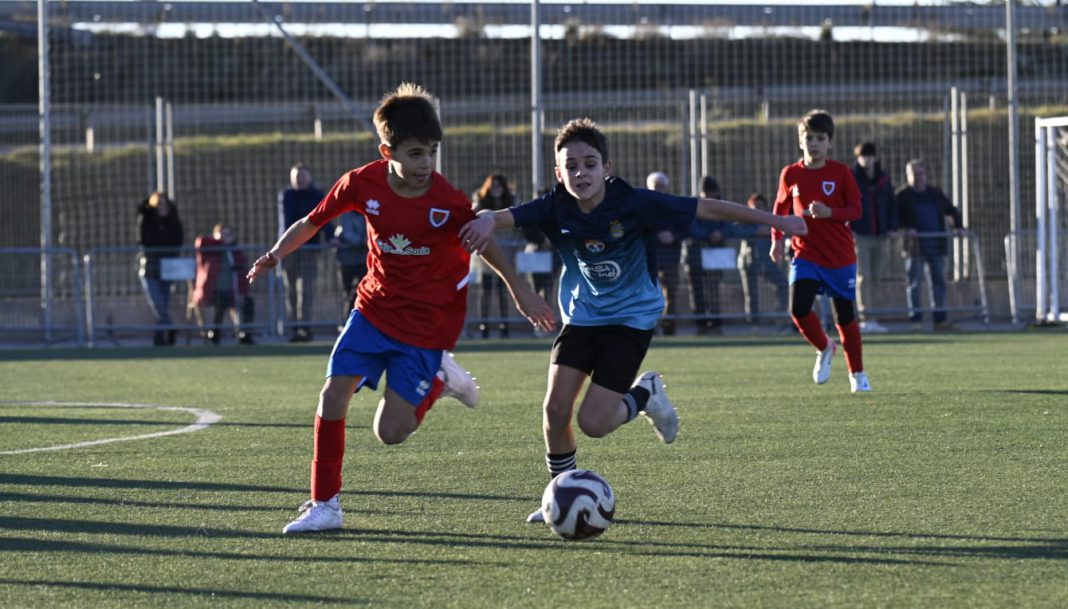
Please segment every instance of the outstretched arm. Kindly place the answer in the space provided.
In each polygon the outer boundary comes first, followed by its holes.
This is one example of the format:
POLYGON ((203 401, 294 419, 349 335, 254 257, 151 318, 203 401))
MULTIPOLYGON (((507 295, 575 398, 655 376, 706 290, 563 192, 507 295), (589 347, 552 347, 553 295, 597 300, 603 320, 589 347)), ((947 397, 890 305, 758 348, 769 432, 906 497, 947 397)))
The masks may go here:
POLYGON ((550 305, 540 296, 533 291, 526 281, 519 276, 503 251, 494 240, 490 239, 484 246, 480 256, 484 262, 491 267, 507 286, 519 312, 531 322, 535 327, 545 331, 554 331, 556 324, 555 313, 550 305))
POLYGON ((468 251, 473 253, 477 252, 481 254, 483 250, 492 240, 491 236, 496 230, 511 229, 515 227, 514 217, 509 209, 492 211, 488 209, 478 213, 478 217, 464 225, 460 230, 459 234, 462 244, 468 251))
POLYGON ((291 225, 282 235, 274 246, 267 253, 256 260, 246 276, 251 284, 260 275, 267 270, 276 266, 280 260, 297 249, 315 235, 319 229, 305 217, 291 225))
POLYGON ((754 209, 732 202, 716 199, 707 199, 703 198, 698 200, 697 217, 701 219, 734 221, 743 223, 767 225, 784 233, 794 235, 807 235, 808 229, 803 218, 795 216, 776 215, 762 210, 754 209))

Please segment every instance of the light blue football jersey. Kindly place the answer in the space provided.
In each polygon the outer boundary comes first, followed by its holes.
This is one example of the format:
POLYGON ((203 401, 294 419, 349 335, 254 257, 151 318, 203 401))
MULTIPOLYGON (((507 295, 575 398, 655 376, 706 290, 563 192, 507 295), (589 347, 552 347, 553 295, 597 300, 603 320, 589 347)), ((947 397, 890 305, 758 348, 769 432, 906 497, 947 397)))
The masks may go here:
POLYGON ((588 214, 580 210, 575 200, 561 184, 539 199, 511 208, 516 226, 534 228, 544 233, 553 244, 563 263, 559 284, 559 302, 563 323, 579 326, 624 325, 642 330, 654 329, 666 305, 657 277, 656 257, 657 233, 662 230, 686 231, 695 218, 697 199, 634 188, 618 177, 608 177, 604 200, 588 214))

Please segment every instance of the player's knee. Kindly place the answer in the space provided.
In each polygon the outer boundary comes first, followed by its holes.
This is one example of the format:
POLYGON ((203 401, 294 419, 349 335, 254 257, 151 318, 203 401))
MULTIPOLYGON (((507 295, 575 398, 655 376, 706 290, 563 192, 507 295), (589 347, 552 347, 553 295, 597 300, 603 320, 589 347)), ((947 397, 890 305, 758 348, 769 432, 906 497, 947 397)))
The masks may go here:
POLYGON ((324 418, 331 419, 335 419, 345 417, 349 400, 349 395, 341 392, 335 387, 329 385, 324 386, 320 393, 320 413, 324 418))
POLYGON ((837 324, 843 326, 850 324, 856 319, 856 309, 853 301, 851 301, 842 299, 835 302, 835 315, 837 324))
POLYGON ((578 418, 578 425, 581 431, 587 436, 593 438, 600 438, 609 434, 614 429, 604 417, 597 416, 596 414, 585 411, 580 411, 578 418))
POLYGON ((379 441, 386 445, 397 445, 403 443, 409 436, 413 430, 407 426, 395 423, 387 425, 380 423, 375 426, 375 434, 379 441))
POLYGON ((543 415, 544 421, 544 428, 548 431, 554 431, 566 428, 570 423, 571 413, 571 409, 568 405, 559 403, 552 401, 548 401, 544 406, 544 411, 543 415))

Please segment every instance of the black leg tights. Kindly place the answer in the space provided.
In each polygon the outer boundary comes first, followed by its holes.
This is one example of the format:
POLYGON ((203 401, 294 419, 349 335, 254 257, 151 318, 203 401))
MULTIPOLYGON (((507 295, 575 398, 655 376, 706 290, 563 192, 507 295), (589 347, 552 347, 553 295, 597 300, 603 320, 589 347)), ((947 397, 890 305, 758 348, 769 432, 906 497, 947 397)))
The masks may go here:
MULTIPOLYGON (((820 287, 819 282, 811 279, 801 279, 791 284, 789 296, 791 316, 798 319, 805 317, 812 309, 820 287)), ((852 322, 855 318, 855 310, 854 301, 840 298, 833 297, 833 311, 836 325, 844 326, 852 322)))

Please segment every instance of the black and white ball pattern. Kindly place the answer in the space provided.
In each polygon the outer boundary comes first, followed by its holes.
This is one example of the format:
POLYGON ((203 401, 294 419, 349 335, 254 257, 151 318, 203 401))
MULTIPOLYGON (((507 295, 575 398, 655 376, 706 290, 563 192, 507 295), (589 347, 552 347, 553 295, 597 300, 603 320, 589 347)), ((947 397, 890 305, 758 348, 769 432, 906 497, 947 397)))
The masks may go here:
POLYGON ((613 520, 615 508, 615 498, 613 490, 606 480, 592 471, 581 469, 576 469, 565 472, 553 479, 545 489, 542 499, 542 512, 546 523, 559 537, 569 540, 581 540, 596 537, 605 531, 613 520))

